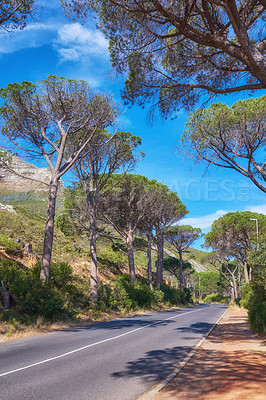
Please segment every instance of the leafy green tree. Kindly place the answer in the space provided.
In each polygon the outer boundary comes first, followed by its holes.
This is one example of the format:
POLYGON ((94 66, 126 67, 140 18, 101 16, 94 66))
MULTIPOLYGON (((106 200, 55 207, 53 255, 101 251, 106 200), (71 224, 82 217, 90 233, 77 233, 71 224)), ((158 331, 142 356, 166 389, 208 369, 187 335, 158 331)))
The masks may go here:
POLYGON ((260 235, 260 239, 258 243, 254 246, 250 253, 249 258, 249 262, 253 270, 253 274, 252 281, 244 288, 243 293, 241 300, 241 305, 248 309, 248 316, 249 322, 253 330, 261 335, 265 335, 266 331, 266 233, 260 235))
POLYGON ((194 228, 188 225, 182 225, 180 226, 173 226, 168 229, 165 235, 165 239, 171 244, 175 247, 178 252, 180 261, 179 262, 180 271, 179 275, 180 283, 180 289, 183 290, 183 253, 198 239, 202 236, 200 228, 194 228))
POLYGON ((26 25, 27 20, 29 16, 32 16, 34 9, 34 0, 1 0, 0 7, 0 33, 11 32, 17 29, 23 29, 26 25))
POLYGON ((98 24, 110 41, 111 62, 119 73, 128 73, 123 96, 128 103, 133 103, 137 100, 142 105, 147 101, 152 101, 160 107, 162 113, 166 116, 175 111, 182 105, 189 109, 203 97, 210 99, 217 95, 266 88, 266 63, 265 56, 266 42, 263 29, 266 4, 264 0, 223 0, 219 1, 209 0, 181 0, 177 1, 167 0, 134 1, 130 0, 62 0, 69 13, 85 20, 90 10, 96 10, 99 19, 98 24))
POLYGON ((247 211, 243 212, 236 212, 228 213, 214 222, 211 230, 205 237, 205 243, 206 247, 211 247, 223 256, 234 258, 240 262, 243 268, 246 284, 251 280, 252 270, 251 266, 248 267, 248 256, 256 239, 256 230, 252 218, 258 220, 259 230, 265 229, 266 216, 265 215, 247 211))
POLYGON ((129 270, 131 283, 135 283, 136 278, 133 245, 133 236, 141 220, 145 214, 146 198, 148 195, 145 191, 145 184, 150 180, 143 176, 131 174, 115 174, 109 181, 109 185, 112 190, 107 191, 105 196, 103 196, 99 204, 99 218, 111 225, 122 238, 126 244, 127 248, 129 270))
POLYGON ((191 281, 193 282, 194 280, 194 289, 197 294, 200 290, 201 294, 202 299, 208 295, 216 293, 222 293, 224 289, 224 285, 221 281, 221 276, 219 272, 213 271, 210 271, 206 272, 199 272, 201 273, 195 272, 191 277, 191 281))
POLYGON ((231 300, 232 302, 239 297, 239 288, 237 288, 237 275, 239 272, 238 267, 238 263, 230 260, 230 257, 222 252, 222 250, 214 251, 206 254, 206 259, 205 257, 206 262, 212 265, 222 276, 224 280, 228 282, 228 286, 231 296, 231 300))
MULTIPOLYGON (((172 257, 166 257, 168 258, 164 258, 164 270, 168 271, 180 281, 180 261, 178 258, 172 257)), ((183 261, 182 270, 183 280, 184 284, 188 289, 189 281, 190 277, 195 271, 191 264, 187 261, 183 261)))
MULTIPOLYGON (((80 158, 73 167, 85 194, 85 201, 80 200, 80 196, 71 204, 72 212, 72 216, 78 217, 79 225, 83 230, 88 231, 90 246, 90 260, 91 282, 90 286, 91 296, 91 300, 95 305, 98 300, 97 256, 96 240, 97 234, 97 211, 99 202, 102 196, 109 191, 108 182, 113 174, 117 171, 124 172, 124 173, 135 165, 137 158, 134 152, 137 146, 141 144, 141 139, 128 132, 118 132, 113 135, 104 130, 99 130, 92 138, 84 149, 80 158)), ((79 196, 83 194, 78 193, 79 196)))
POLYGON ((185 206, 174 192, 171 192, 167 186, 155 181, 150 181, 145 186, 146 193, 147 191, 145 213, 138 225, 138 229, 146 235, 148 242, 148 248, 147 252, 148 258, 148 278, 150 287, 152 287, 151 253, 152 247, 152 242, 155 241, 157 249, 157 264, 156 283, 158 288, 163 282, 163 266, 164 244, 164 233, 169 226, 177 222, 186 215, 188 211, 185 206))
POLYGON ((60 179, 66 172, 70 170, 81 156, 83 151, 98 131, 113 124, 117 116, 117 108, 111 97, 93 92, 85 82, 67 79, 51 75, 47 78, 35 84, 27 82, 9 84, 6 89, 1 89, 0 93, 3 100, 3 104, 0 109, 1 132, 15 145, 33 159, 38 160, 43 159, 47 164, 51 173, 50 182, 45 182, 49 187, 48 205, 42 258, 41 279, 46 281, 49 276, 53 239, 56 198, 60 179))
POLYGON ((266 95, 258 98, 238 101, 229 108, 226 104, 220 103, 213 104, 207 109, 199 109, 190 115, 188 120, 186 129, 182 137, 183 151, 188 155, 193 157, 198 161, 204 161, 209 165, 213 165, 234 170, 249 178, 259 189, 266 193, 266 165, 265 156, 263 151, 266 144, 266 95))

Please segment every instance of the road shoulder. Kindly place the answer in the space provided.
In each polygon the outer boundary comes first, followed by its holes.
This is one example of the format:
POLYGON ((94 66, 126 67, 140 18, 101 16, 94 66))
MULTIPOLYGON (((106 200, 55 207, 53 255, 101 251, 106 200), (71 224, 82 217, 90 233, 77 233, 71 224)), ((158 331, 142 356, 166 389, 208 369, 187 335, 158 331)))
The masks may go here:
POLYGON ((218 324, 183 370, 152 398, 152 400, 171 400, 175 399, 182 400, 194 399, 203 400, 216 400, 220 398, 224 400, 264 400, 266 391, 266 380, 265 375, 266 365, 265 348, 265 340, 253 334, 249 327, 247 320, 247 314, 246 310, 237 308, 228 310, 218 324))

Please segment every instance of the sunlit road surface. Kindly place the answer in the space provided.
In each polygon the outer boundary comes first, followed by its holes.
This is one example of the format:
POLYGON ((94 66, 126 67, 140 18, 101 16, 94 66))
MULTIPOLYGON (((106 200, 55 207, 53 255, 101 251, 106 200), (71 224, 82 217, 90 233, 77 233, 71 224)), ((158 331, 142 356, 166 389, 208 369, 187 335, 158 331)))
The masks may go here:
POLYGON ((170 373, 200 339, 213 325, 227 308, 222 305, 210 305, 202 304, 198 306, 145 314, 140 314, 136 316, 98 324, 73 328, 4 343, 0 344, 0 388, 1 398, 7 400, 131 400, 135 399, 170 373))

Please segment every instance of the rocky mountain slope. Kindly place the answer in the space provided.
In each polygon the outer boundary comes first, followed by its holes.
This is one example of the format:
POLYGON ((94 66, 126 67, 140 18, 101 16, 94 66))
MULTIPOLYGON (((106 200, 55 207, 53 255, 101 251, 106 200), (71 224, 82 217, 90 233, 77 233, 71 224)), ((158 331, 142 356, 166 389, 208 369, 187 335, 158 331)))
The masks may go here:
MULTIPOLYGON (((47 185, 50 181, 51 174, 48 167, 44 167, 40 168, 31 163, 25 161, 16 155, 2 147, 0 147, 0 189, 4 188, 8 190, 22 191, 39 190, 48 190, 48 185, 47 185), (9 160, 5 163, 1 163, 1 155, 9 160), (8 167, 4 166, 3 164, 8 164, 8 167)), ((61 180, 60 187, 60 191, 62 192, 64 188, 63 182, 61 180)))

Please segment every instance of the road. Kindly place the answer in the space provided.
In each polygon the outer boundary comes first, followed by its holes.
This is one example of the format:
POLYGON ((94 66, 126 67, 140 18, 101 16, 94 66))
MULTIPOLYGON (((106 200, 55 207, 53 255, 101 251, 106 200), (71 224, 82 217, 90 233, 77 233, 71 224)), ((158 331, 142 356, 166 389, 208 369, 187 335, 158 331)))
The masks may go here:
POLYGON ((197 306, 139 315, 108 322, 87 326, 77 327, 0 344, 0 394, 2 399, 9 400, 128 400, 134 400, 152 386, 167 376, 217 320, 225 310, 225 306, 201 304, 197 306))

